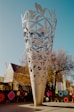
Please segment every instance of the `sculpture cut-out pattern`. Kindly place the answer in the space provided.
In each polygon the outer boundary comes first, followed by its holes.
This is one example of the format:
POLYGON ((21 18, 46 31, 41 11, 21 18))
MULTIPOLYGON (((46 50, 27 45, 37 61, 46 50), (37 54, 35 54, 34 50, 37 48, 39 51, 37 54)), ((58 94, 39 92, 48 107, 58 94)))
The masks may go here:
POLYGON ((43 9, 39 4, 35 3, 35 7, 36 9, 35 11, 31 10, 27 10, 22 18, 22 26, 24 33, 24 38, 26 49, 27 56, 28 60, 28 64, 31 78, 31 81, 35 81, 36 85, 37 84, 43 83, 44 85, 47 76, 49 60, 49 56, 52 50, 53 41, 54 33, 56 26, 56 21, 55 12, 50 11, 46 8, 43 9))

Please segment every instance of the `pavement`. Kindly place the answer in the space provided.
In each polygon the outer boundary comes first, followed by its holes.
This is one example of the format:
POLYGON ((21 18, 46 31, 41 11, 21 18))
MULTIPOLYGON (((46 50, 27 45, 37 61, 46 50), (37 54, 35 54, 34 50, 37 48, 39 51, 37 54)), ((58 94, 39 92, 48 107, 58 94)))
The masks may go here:
POLYGON ((74 103, 70 103, 56 102, 42 102, 44 103, 40 106, 34 106, 33 103, 29 103, 25 104, 26 103, 20 104, 22 103, 18 104, 5 104, 7 105, 3 104, 1 105, 0 103, 0 112, 74 112, 74 103))
POLYGON ((33 109, 33 112, 74 112, 74 103, 68 103, 54 102, 44 102, 42 106, 33 106, 33 104, 20 105, 21 107, 25 107, 33 109))

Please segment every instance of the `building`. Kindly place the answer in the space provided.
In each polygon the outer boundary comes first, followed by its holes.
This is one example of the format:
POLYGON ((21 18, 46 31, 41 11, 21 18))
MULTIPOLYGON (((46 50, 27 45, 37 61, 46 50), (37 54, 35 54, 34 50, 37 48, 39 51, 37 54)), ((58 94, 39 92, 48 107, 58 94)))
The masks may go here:
POLYGON ((21 66, 14 64, 11 63, 9 64, 4 76, 4 83, 9 83, 9 84, 11 87, 11 89, 16 90, 20 89, 19 88, 19 86, 22 86, 24 88, 26 86, 30 86, 30 80, 29 71, 27 66, 23 67, 25 66, 21 66))
POLYGON ((0 90, 3 90, 3 85, 4 77, 0 77, 0 90))

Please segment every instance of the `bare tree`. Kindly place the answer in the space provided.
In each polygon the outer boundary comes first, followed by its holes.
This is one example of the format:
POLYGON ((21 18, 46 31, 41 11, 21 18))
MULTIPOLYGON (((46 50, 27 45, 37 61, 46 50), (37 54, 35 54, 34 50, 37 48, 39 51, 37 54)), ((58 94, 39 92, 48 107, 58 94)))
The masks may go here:
MULTIPOLYGON (((56 82, 57 80, 61 80, 62 82, 62 77, 64 74, 68 74, 69 76, 69 74, 73 69, 74 71, 74 61, 72 59, 71 55, 69 55, 65 52, 62 50, 58 50, 57 54, 56 52, 52 52, 52 53, 49 60, 50 60, 49 63, 49 71, 50 71, 48 75, 49 75, 50 75, 51 70, 52 71, 51 75, 52 74, 51 76, 53 76, 53 80, 54 78, 53 82, 55 85, 56 88, 56 82)), ((48 77, 49 77, 50 76, 48 76, 48 77)))

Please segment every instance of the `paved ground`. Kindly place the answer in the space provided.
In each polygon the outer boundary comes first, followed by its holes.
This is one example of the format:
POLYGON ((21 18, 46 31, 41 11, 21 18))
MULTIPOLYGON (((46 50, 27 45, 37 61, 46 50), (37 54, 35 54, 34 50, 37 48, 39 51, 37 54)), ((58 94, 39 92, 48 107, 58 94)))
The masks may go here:
POLYGON ((42 106, 38 106, 36 107, 32 105, 34 104, 5 104, 7 105, 3 104, 1 105, 0 103, 0 112, 74 112, 74 103, 68 103, 54 102, 45 102, 45 104, 44 102, 42 106))

